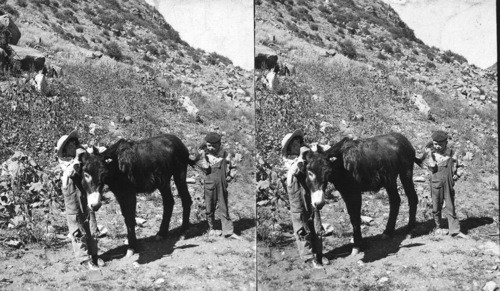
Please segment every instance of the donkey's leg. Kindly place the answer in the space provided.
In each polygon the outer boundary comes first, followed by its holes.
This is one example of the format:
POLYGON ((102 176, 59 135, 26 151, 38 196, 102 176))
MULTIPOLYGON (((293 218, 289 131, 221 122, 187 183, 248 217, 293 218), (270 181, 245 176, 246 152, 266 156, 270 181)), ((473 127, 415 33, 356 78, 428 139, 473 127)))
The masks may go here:
POLYGON ((190 213, 191 209, 192 201, 188 188, 186 181, 186 177, 187 165, 185 165, 183 169, 178 171, 174 175, 174 181, 176 186, 178 190, 178 193, 181 199, 183 210, 183 216, 182 221, 181 232, 185 231, 189 228, 190 222, 190 213))
POLYGON ((347 209, 353 229, 353 236, 354 242, 353 249, 351 255, 355 255, 358 254, 360 249, 362 245, 361 224, 361 203, 362 201, 361 196, 361 192, 355 191, 356 192, 345 193, 341 193, 346 205, 347 209))
POLYGON ((396 222, 399 211, 401 200, 397 188, 397 184, 395 178, 389 182, 386 188, 389 198, 390 208, 389 217, 387 223, 386 228, 383 234, 385 238, 394 234, 396 222))
POLYGON ((416 215, 418 202, 418 198, 417 194, 415 190, 413 179, 413 169, 408 169, 407 172, 400 175, 400 179, 403 186, 403 188, 408 199, 409 207, 409 214, 408 231, 412 231, 416 224, 416 215))
POLYGON ((121 210, 122 214, 124 217, 127 230, 128 248, 127 253, 127 257, 131 256, 137 249, 137 240, 135 231, 136 221, 135 219, 136 215, 136 193, 130 192, 122 192, 122 195, 118 196, 117 197, 121 210))
MULTIPOLYGON (((168 235, 169 227, 172 215, 174 204, 174 200, 171 189, 170 183, 165 183, 160 190, 162 196, 163 206, 163 215, 162 220, 159 231, 156 236, 157 239, 163 239, 168 235)), ((166 181, 170 181, 170 177, 169 179, 166 181)))

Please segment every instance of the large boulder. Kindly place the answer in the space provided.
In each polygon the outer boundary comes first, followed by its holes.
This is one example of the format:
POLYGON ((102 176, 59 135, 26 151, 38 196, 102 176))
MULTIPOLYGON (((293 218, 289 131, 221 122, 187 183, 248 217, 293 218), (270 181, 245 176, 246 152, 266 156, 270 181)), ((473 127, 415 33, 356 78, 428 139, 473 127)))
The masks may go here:
POLYGON ((12 21, 8 15, 3 15, 1 16, 0 17, 0 30, 4 30, 5 29, 10 32, 9 44, 17 45, 21 36, 21 33, 16 24, 12 21))
POLYGON ((14 45, 11 45, 12 50, 15 52, 14 57, 14 62, 19 62, 21 70, 25 71, 29 71, 33 69, 34 71, 38 71, 42 70, 45 66, 45 55, 41 52, 35 49, 27 47, 22 47, 14 45))

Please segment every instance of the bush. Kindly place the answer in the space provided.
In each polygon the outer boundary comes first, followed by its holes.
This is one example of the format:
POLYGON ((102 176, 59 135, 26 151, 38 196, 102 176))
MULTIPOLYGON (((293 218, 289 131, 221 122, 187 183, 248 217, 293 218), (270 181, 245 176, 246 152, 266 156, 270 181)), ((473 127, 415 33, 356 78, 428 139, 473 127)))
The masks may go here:
POLYGON ((88 7, 86 7, 82 10, 88 15, 93 17, 97 15, 96 14, 92 9, 87 6, 88 7))
POLYGON ((357 54, 356 49, 354 45, 351 40, 347 40, 340 43, 341 53, 351 59, 355 59, 357 58, 357 54))
POLYGON ((383 43, 381 46, 382 50, 386 52, 386 53, 393 54, 394 52, 392 46, 388 43, 383 43))
POLYGON ((146 44, 146 50, 151 54, 155 56, 158 56, 159 54, 157 47, 152 44, 148 44, 147 46, 146 44))
POLYGON ((299 30, 299 29, 295 24, 288 21, 286 23, 287 28, 293 32, 297 33, 299 30))
POLYGON ((208 63, 212 65, 216 65, 220 63, 222 63, 227 66, 227 65, 232 64, 232 61, 226 57, 225 57, 214 52, 211 52, 207 58, 208 63))
POLYGON ((79 25, 75 27, 76 32, 81 33, 85 32, 84 31, 84 28, 81 26, 79 25))
POLYGON ((16 9, 11 6, 7 4, 3 4, 0 8, 0 15, 3 15, 7 13, 15 17, 19 17, 19 13, 16 9))
POLYGON ((382 60, 386 60, 389 58, 383 54, 380 52, 379 52, 377 56, 377 58, 382 60))
POLYGON ((119 46, 115 41, 105 44, 106 54, 112 58, 118 61, 122 60, 123 59, 123 55, 121 50, 119 46))
POLYGON ((318 31, 318 25, 313 23, 311 23, 310 26, 311 30, 316 31, 318 31))
POLYGON ((452 50, 446 50, 442 56, 443 61, 447 63, 451 63, 454 61, 456 61, 460 63, 461 64, 465 62, 467 62, 466 58, 458 54, 451 51, 452 50))
POLYGON ((23 7, 23 8, 27 7, 27 1, 25 0, 17 0, 16 2, 18 6, 23 7))
POLYGON ((66 10, 59 11, 55 13, 55 16, 65 22, 74 23, 79 23, 78 20, 78 19, 71 10, 65 9, 66 10))
POLYGON ((323 13, 326 14, 330 14, 330 13, 329 9, 325 6, 324 5, 320 5, 319 7, 318 5, 318 10, 323 13))

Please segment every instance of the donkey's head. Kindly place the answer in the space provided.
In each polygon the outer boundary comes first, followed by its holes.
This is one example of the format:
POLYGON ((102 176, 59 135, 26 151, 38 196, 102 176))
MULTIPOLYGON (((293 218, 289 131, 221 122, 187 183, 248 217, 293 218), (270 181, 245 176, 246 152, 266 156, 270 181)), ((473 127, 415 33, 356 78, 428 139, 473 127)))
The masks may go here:
POLYGON ((330 181, 333 173, 332 163, 336 158, 329 157, 328 154, 323 151, 322 147, 318 145, 316 151, 309 151, 302 153, 302 158, 304 162, 301 170, 306 174, 306 183, 311 193, 311 201, 312 207, 320 210, 325 204, 324 196, 328 182, 330 181))

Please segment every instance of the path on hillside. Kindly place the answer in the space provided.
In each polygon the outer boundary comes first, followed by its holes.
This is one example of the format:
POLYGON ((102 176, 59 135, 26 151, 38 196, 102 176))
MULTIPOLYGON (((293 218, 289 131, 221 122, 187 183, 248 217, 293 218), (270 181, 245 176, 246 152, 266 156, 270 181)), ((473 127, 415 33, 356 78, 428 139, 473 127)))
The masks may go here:
MULTIPOLYGON (((102 224, 108 231, 107 235, 99 239, 99 254, 107 264, 99 271, 89 271, 85 266, 76 264, 72 259, 71 243, 62 240, 57 244, 53 244, 49 247, 33 244, 17 250, 0 244, 0 289, 11 290, 44 289, 51 290, 69 289, 74 290, 101 289, 105 290, 130 289, 162 290, 173 289, 199 289, 204 288, 216 290, 223 289, 255 290, 255 227, 253 207, 254 203, 250 196, 230 187, 230 213, 235 226, 235 232, 240 235, 240 240, 219 237, 213 238, 206 235, 206 222, 196 218, 196 201, 193 207, 192 226, 183 238, 175 234, 170 238, 160 242, 151 240, 160 225, 161 215, 161 200, 153 196, 139 195, 137 217, 145 220, 143 226, 137 227, 137 236, 139 240, 139 252, 129 258, 125 257, 126 248, 124 244, 126 233, 124 222, 114 198, 109 199, 97 213, 98 224, 102 224)), ((171 226, 172 234, 181 223, 182 211, 180 200, 177 196, 171 226)))
MULTIPOLYGON (((463 230, 469 235, 468 239, 437 236, 431 232, 434 226, 431 217, 424 218, 425 208, 419 206, 417 218, 417 226, 413 237, 408 237, 400 230, 408 221, 408 210, 406 198, 402 195, 402 203, 397 225, 399 231, 392 239, 382 240, 381 235, 388 216, 388 204, 381 194, 364 194, 362 213, 375 218, 371 223, 362 225, 365 248, 363 252, 355 256, 350 256, 352 231, 342 200, 328 203, 322 211, 323 223, 330 223, 334 228, 334 234, 324 238, 324 253, 332 263, 317 271, 299 260, 294 240, 291 234, 285 234, 284 243, 274 247, 268 247, 263 242, 258 242, 258 271, 259 290, 339 290, 480 290, 487 282, 492 281, 500 286, 500 258, 498 220, 498 189, 484 187, 488 183, 475 183, 476 188, 470 183, 464 183, 457 188, 457 212, 463 230)), ((490 179, 497 182, 498 175, 490 179)))

